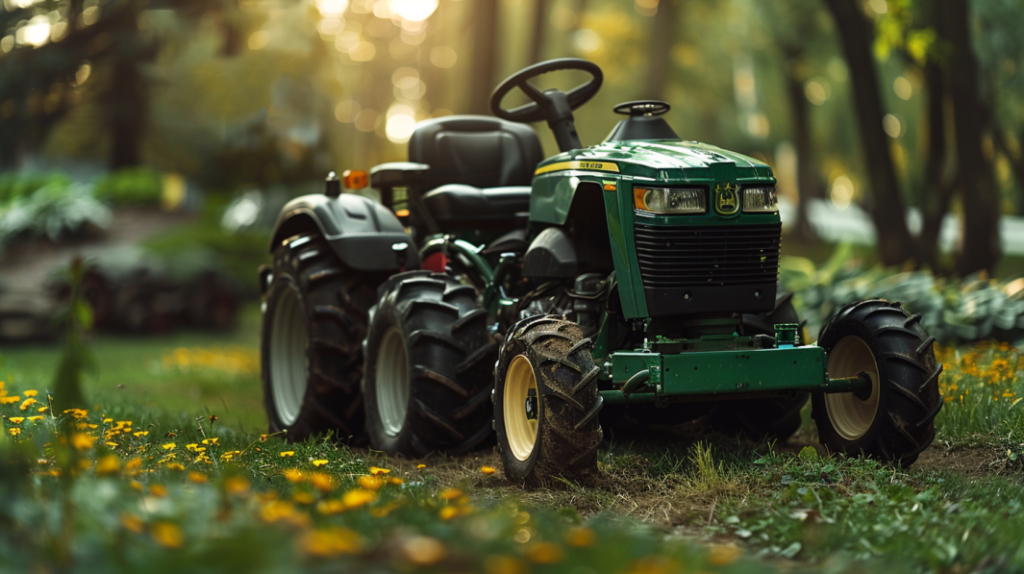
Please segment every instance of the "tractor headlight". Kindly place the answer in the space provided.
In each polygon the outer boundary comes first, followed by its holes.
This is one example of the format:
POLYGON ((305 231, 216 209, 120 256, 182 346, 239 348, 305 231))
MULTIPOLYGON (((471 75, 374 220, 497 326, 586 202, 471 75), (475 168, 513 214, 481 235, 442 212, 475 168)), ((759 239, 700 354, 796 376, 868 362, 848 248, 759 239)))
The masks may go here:
POLYGON ((660 214, 701 214, 707 212, 706 195, 704 188, 634 188, 635 207, 640 210, 660 214))
POLYGON ((743 212, 748 213, 774 213, 778 212, 778 204, 775 186, 758 186, 744 188, 743 199, 743 212))

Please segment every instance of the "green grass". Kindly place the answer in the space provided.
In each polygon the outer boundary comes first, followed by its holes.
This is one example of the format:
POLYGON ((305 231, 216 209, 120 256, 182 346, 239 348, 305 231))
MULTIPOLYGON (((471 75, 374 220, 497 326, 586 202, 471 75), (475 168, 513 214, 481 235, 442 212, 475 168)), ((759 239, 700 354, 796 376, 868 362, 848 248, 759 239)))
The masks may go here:
MULTIPOLYGON (((260 313, 257 303, 242 308, 237 329, 231 333, 190 332, 184 331, 167 336, 97 335, 91 346, 97 362, 97 371, 86 376, 84 390, 89 400, 130 404, 171 414, 186 412, 219 415, 223 424, 253 432, 266 427, 258 365, 241 372, 206 368, 188 370, 164 365, 162 359, 176 349, 228 350, 248 357, 252 363, 258 355, 260 313)), ((61 349, 56 343, 6 347, 0 354, 0 379, 23 388, 26 381, 33 381, 32 387, 42 391, 52 387, 53 376, 61 349)))

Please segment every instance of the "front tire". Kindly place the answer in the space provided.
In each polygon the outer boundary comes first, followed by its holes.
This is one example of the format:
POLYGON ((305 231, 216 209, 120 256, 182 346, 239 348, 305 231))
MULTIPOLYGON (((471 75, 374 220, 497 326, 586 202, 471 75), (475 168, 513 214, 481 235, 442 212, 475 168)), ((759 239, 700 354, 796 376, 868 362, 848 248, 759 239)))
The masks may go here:
POLYGON ((271 433, 285 431, 288 441, 300 441, 312 435, 330 432, 354 445, 365 444, 363 400, 359 385, 362 368, 361 340, 366 328, 366 308, 373 302, 373 292, 365 278, 347 268, 319 235, 296 235, 274 250, 273 278, 268 289, 261 334, 261 354, 264 401, 271 433))
POLYGON ((906 466, 911 465, 935 438, 934 419, 943 404, 938 388, 938 378, 942 368, 936 362, 932 346, 933 340, 921 326, 919 315, 910 315, 896 303, 875 299, 845 306, 824 326, 818 343, 828 352, 828 376, 832 378, 851 377, 865 372, 872 381, 871 393, 860 397, 852 393, 815 394, 812 400, 813 414, 822 444, 831 451, 865 455, 906 466))
POLYGON ((412 271, 395 276, 381 287, 379 301, 371 310, 370 328, 365 343, 367 362, 363 384, 367 415, 367 430, 372 447, 391 455, 400 454, 412 457, 423 457, 433 453, 460 454, 478 447, 492 435, 490 411, 487 399, 492 389, 490 371, 495 361, 496 347, 487 330, 487 312, 479 307, 475 290, 446 275, 427 271, 412 271))
POLYGON ((603 436, 598 415, 604 402, 597 389, 598 369, 591 356, 592 342, 583 336, 581 328, 575 323, 549 317, 536 317, 522 321, 513 327, 502 349, 496 371, 495 400, 495 418, 499 449, 506 476, 512 482, 532 487, 550 484, 558 477, 578 482, 588 482, 597 475, 597 448, 603 436))

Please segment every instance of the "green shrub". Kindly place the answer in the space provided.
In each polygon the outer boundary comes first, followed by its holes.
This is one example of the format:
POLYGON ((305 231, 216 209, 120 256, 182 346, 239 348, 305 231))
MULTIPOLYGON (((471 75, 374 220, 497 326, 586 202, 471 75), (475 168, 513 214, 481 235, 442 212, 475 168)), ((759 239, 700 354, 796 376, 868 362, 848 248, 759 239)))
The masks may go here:
POLYGON ((158 205, 161 199, 162 189, 161 174, 147 167, 134 167, 120 170, 101 177, 95 183, 95 194, 98 199, 116 205, 158 205))

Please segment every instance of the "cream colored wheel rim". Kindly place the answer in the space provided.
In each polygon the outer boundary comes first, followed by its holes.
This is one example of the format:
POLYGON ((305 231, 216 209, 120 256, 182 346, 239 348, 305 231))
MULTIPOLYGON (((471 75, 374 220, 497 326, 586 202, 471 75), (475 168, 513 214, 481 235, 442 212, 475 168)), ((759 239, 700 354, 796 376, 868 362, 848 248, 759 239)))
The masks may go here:
POLYGON ((526 355, 522 354, 512 359, 506 375, 503 396, 503 410, 506 434, 513 456, 523 462, 532 454, 537 440, 539 411, 536 418, 528 418, 526 409, 527 401, 531 396, 538 397, 536 378, 533 367, 526 355))
POLYGON ((826 411, 833 426, 842 438, 851 441, 861 438, 871 426, 877 414, 880 392, 878 367, 874 356, 870 348, 864 340, 855 336, 847 336, 840 340, 829 354, 828 363, 829 378, 841 378, 857 376, 861 372, 867 373, 872 382, 870 395, 866 400, 860 399, 852 393, 833 393, 824 395, 826 411))

